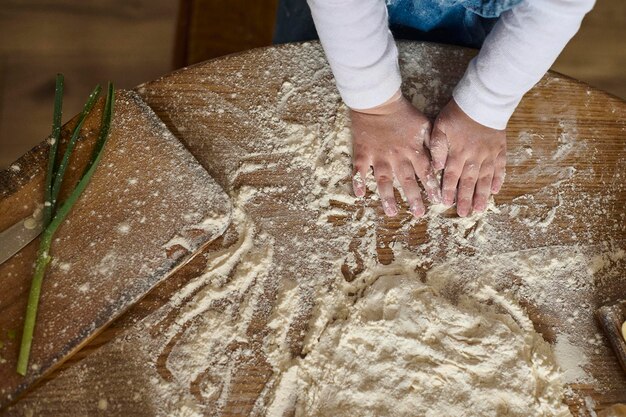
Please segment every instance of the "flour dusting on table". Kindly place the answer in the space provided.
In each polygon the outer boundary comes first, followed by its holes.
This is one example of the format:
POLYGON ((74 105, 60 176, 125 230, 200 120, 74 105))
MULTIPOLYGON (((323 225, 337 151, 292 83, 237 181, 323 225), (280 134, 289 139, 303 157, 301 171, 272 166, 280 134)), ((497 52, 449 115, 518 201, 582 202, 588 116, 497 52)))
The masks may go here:
MULTIPOLYGON (((168 125, 229 194, 234 209, 229 229, 207 254, 205 272, 183 284, 168 303, 100 350, 113 358, 132 356, 146 381, 129 387, 128 398, 120 401, 128 411, 134 404, 151 410, 152 415, 213 416, 397 415, 548 416, 569 415, 563 399, 582 410, 580 416, 593 412, 592 401, 570 384, 610 389, 616 381, 600 380, 588 365, 611 355, 591 314, 596 305, 610 300, 595 300, 595 291, 624 279, 624 242, 610 237, 624 235, 624 221, 608 224, 602 216, 617 211, 615 195, 624 191, 621 178, 601 178, 601 193, 578 193, 579 184, 601 175, 593 170, 594 148, 575 115, 564 111, 554 131, 522 129, 509 153, 507 196, 496 196, 485 213, 460 218, 442 206, 430 206, 424 219, 413 219, 402 202, 400 219, 385 219, 371 177, 367 179, 368 192, 364 199, 356 199, 351 192, 351 150, 348 115, 333 86, 331 73, 319 44, 306 44, 268 51, 260 57, 269 63, 265 79, 274 86, 273 93, 259 96, 236 72, 224 77, 198 67, 186 69, 200 82, 193 92, 171 83, 166 101, 147 86, 142 96, 166 115, 168 125), (570 221, 572 209, 584 206, 590 214, 586 222, 570 221), (206 126, 212 126, 215 137, 205 138, 206 126), (219 82, 220 94, 211 92, 219 82), (532 324, 540 316, 543 326, 532 324)), ((440 64, 446 56, 433 46, 401 44, 400 54, 405 94, 431 117, 446 102, 453 86, 441 81, 463 71, 440 64)), ((87 360, 63 374, 78 380, 101 380, 87 360)), ((247 67, 245 56, 235 56, 232 66, 247 67)), ((125 373, 110 368, 109 379, 125 373)), ((115 399, 108 395, 109 409, 116 409, 115 399)))

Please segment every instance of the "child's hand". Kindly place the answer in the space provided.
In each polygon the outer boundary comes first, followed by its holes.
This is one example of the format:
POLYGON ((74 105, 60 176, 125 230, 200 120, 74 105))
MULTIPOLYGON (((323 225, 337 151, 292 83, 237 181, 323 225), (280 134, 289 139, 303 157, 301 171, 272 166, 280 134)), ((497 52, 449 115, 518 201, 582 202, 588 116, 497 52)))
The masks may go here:
POLYGON ((441 111, 435 122, 429 144, 433 165, 436 170, 444 169, 442 189, 443 202, 447 205, 452 205, 456 196, 458 214, 463 217, 468 215, 472 209, 480 213, 485 210, 489 196, 499 192, 505 177, 506 153, 506 135, 504 130, 498 130, 483 126, 466 115, 452 99, 441 111))
POLYGON ((394 196, 393 181, 394 176, 398 179, 406 197, 410 212, 417 217, 422 216, 425 211, 416 177, 419 178, 432 202, 441 202, 439 185, 430 162, 429 151, 423 146, 430 133, 430 121, 399 93, 388 102, 366 112, 351 110, 353 145, 353 184, 355 195, 361 197, 365 195, 365 180, 370 167, 373 167, 379 195, 386 215, 395 216, 398 212, 394 196))

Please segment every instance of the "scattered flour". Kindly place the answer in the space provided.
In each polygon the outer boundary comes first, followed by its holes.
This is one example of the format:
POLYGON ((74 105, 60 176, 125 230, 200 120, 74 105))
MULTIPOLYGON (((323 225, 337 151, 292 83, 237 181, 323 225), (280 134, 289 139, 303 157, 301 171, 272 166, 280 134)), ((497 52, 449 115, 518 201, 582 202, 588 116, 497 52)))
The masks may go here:
POLYGON ((129 224, 125 223, 120 223, 117 227, 117 231, 121 234, 127 234, 129 233, 131 229, 129 224))
MULTIPOLYGON (((403 275, 372 275, 373 283, 363 289, 362 295, 353 304, 344 300, 340 311, 303 359, 297 359, 284 373, 269 411, 268 416, 282 416, 294 411, 296 416, 431 416, 454 415, 506 416, 570 416, 568 409, 561 401, 563 387, 549 345, 532 329, 532 325, 525 316, 521 325, 510 315, 474 298, 465 297, 458 303, 453 303, 436 293, 409 270, 403 275)), ((505 309, 518 307, 507 303, 505 309)))
POLYGON ((102 411, 106 411, 108 407, 108 403, 107 399, 103 398, 102 398, 98 400, 98 409, 102 411))
MULTIPOLYGON (((311 74, 286 80, 277 88, 275 111, 260 106, 245 113, 227 103, 217 105, 214 97, 206 96, 208 112, 191 121, 183 103, 174 103, 182 112, 171 111, 175 130, 187 132, 212 114, 218 119, 230 113, 243 118, 242 128, 255 127, 255 146, 236 158, 228 152, 221 153, 224 181, 239 215, 233 219, 253 247, 271 249, 271 265, 250 252, 223 254, 233 260, 216 269, 210 260, 206 274, 189 288, 207 286, 193 297, 194 313, 184 313, 181 324, 193 319, 195 331, 185 330, 167 364, 193 392, 193 378, 209 372, 211 384, 204 377, 203 399, 211 398, 215 416, 228 408, 230 393, 248 363, 260 360, 271 369, 249 415, 428 415, 461 415, 461 408, 467 415, 569 415, 563 404, 563 385, 557 363, 563 368, 567 382, 596 383, 583 365, 608 352, 591 319, 581 331, 581 318, 593 316, 589 293, 600 279, 595 274, 607 261, 609 271, 620 262, 619 251, 609 240, 598 245, 592 229, 555 228, 555 222, 580 202, 570 200, 577 176, 590 173, 561 162, 579 155, 587 148, 574 123, 560 123, 557 148, 549 154, 541 143, 548 139, 533 131, 520 133, 521 149, 513 158, 509 173, 521 183, 536 183, 536 191, 518 196, 505 204, 491 201, 486 213, 459 218, 441 206, 431 206, 422 220, 408 218, 395 227, 386 223, 371 175, 364 179, 368 192, 365 199, 354 198, 352 191, 350 131, 346 108, 338 103, 336 94, 319 88, 318 80, 329 75, 319 51, 304 44, 305 52, 299 59, 311 74), (535 331, 523 306, 536 305, 563 318, 566 327, 535 331), (262 292, 272 292, 272 307, 264 313, 266 334, 256 340, 250 333, 252 306, 264 308, 262 292), (285 121, 304 103, 330 115, 326 120, 303 124, 285 121), (207 314, 216 300, 239 299, 245 294, 238 310, 207 314), (296 235, 282 223, 286 213, 296 213, 303 235, 296 235), (249 256, 258 265, 240 269, 237 265, 249 256), (527 243, 538 239, 548 246, 535 248, 527 243), (542 335, 557 345, 553 355, 542 335), (267 211, 270 206, 285 210, 274 216, 267 211), (279 283, 258 285, 272 275, 279 283), (261 173, 271 181, 259 183, 261 173), (594 245, 576 244, 583 238, 594 245), (411 240, 418 233, 423 239, 411 240)), ((433 115, 449 95, 451 87, 441 83, 434 68, 425 68, 419 49, 401 53, 402 69, 412 77, 406 92, 416 106, 433 115)), ((180 386, 162 381, 163 392, 181 402, 180 386)), ((582 196, 591 207, 598 202, 582 196)))
POLYGON ((555 347, 555 354, 560 367, 565 370, 563 377, 564 382, 568 383, 579 382, 587 378, 584 368, 588 363, 586 360, 586 355, 582 348, 575 345, 570 342, 567 336, 563 335, 559 335, 555 347))

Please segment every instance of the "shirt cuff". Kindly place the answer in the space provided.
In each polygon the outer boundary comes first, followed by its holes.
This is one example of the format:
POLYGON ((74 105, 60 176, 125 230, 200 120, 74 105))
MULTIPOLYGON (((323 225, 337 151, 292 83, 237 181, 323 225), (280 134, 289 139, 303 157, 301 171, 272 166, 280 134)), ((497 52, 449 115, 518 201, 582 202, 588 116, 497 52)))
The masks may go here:
POLYGON ((475 58, 471 62, 466 72, 453 91, 453 97, 458 106, 473 120, 487 127, 494 129, 501 130, 505 129, 510 118, 521 100, 521 97, 513 97, 502 95, 490 90, 481 80, 475 67, 475 58))
MULTIPOLYGON (((339 92, 345 104, 350 108, 356 110, 366 110, 380 105, 386 102, 393 97, 400 88, 401 84, 401 78, 399 69, 396 65, 396 68, 376 77, 380 81, 376 84, 365 88, 352 89, 338 85, 339 92)), ((364 78, 367 79, 367 75, 363 74, 364 78)))

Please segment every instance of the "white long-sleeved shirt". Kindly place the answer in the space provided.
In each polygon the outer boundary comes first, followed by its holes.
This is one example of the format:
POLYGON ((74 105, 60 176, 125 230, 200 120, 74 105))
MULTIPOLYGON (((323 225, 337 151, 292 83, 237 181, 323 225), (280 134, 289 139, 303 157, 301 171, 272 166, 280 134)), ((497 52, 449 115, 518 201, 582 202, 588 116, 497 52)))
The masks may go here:
MULTIPOLYGON (((454 99, 464 112, 475 121, 495 129, 503 129, 523 96, 548 70, 567 43, 579 29, 583 17, 593 6, 595 0, 523 0, 520 4, 502 14, 492 31, 487 37, 479 53, 470 63, 465 73, 453 92, 454 99)), ((356 109, 367 109, 382 104, 397 92, 401 83, 396 44, 388 27, 388 16, 384 0, 308 0, 319 37, 333 71, 339 92, 347 106, 356 109)))

